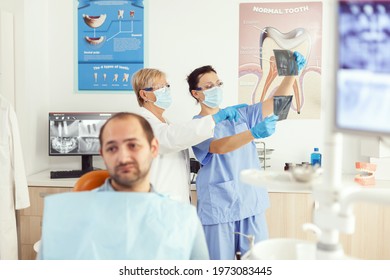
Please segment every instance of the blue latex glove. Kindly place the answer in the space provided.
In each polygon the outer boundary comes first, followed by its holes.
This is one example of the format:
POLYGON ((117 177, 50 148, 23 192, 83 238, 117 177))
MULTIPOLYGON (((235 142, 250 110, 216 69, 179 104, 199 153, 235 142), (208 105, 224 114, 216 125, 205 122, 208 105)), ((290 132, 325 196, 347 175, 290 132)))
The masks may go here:
POLYGON ((296 60, 298 69, 298 73, 300 73, 302 69, 303 69, 306 64, 306 60, 303 55, 296 51, 295 50, 293 54, 295 59, 296 60))
POLYGON ((257 124, 253 127, 250 130, 254 138, 258 139, 267 137, 271 135, 275 132, 275 128, 277 120, 278 120, 278 116, 272 114, 272 115, 266 118, 261 122, 257 124))
POLYGON ((222 109, 217 113, 213 115, 213 118, 216 124, 224 120, 238 121, 239 115, 237 111, 237 109, 248 106, 247 104, 237 104, 239 105, 230 106, 224 109, 222 109))

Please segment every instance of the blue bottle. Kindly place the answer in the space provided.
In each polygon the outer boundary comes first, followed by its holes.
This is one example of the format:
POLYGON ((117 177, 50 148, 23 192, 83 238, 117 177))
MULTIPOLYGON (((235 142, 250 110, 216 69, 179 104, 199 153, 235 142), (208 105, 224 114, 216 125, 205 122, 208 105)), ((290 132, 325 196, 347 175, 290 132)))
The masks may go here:
POLYGON ((314 168, 315 165, 318 165, 318 167, 321 167, 322 163, 322 156, 320 152, 319 153, 319 148, 314 148, 314 152, 311 155, 311 164, 314 168))

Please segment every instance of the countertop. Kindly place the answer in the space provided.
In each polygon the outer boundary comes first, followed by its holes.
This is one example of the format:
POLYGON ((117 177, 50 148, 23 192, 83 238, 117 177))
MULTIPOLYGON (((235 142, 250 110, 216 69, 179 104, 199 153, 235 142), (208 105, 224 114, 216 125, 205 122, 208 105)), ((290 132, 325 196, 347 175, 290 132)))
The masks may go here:
POLYGON ((50 179, 50 170, 45 170, 31 175, 27 177, 28 182, 28 186, 33 187, 65 187, 69 188, 74 186, 78 178, 55 179, 50 179))
MULTIPOLYGON (((31 175, 27 177, 29 187, 57 187, 72 188, 75 184, 78 179, 78 178, 56 179, 51 179, 50 176, 50 170, 45 170, 31 175)), ((196 188, 195 184, 191 184, 191 190, 196 190, 196 188)))
MULTIPOLYGON (((59 179, 50 179, 50 170, 45 170, 28 176, 28 185, 31 187, 64 187, 69 188, 73 187, 77 180, 77 178, 59 179)), ((286 182, 281 181, 275 184, 269 184, 268 187, 266 182, 264 185, 268 190, 270 192, 301 193, 312 193, 311 185, 305 184, 293 184, 286 182)), ((361 186, 353 181, 354 174, 346 174, 342 177, 344 186, 349 186, 365 188, 388 188, 390 191, 390 181, 380 180, 376 180, 376 185, 372 186, 361 186)), ((191 190, 196 190, 195 184, 191 184, 191 190)))
MULTIPOLYGON (((266 187, 269 192, 304 193, 312 193, 313 188, 327 188, 323 184, 324 175, 319 175, 309 182, 304 182, 304 183, 296 181, 292 173, 284 171, 277 172, 271 171, 265 171, 254 169, 249 169, 241 172, 240 177, 243 182, 260 187, 266 187)), ((343 174, 341 180, 341 188, 361 188, 370 189, 377 188, 390 190, 390 180, 376 180, 375 185, 367 186, 362 186, 354 181, 355 174, 343 174)))

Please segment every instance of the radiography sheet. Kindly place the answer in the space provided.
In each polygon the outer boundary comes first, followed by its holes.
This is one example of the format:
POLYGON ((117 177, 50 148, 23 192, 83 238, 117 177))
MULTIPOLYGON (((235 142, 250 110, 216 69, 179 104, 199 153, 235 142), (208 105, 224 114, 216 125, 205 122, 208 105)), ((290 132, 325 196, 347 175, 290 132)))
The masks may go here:
POLYGON ((278 121, 286 119, 288 115, 291 105, 292 99, 292 95, 288 96, 274 96, 274 114, 279 117, 278 120, 278 121))

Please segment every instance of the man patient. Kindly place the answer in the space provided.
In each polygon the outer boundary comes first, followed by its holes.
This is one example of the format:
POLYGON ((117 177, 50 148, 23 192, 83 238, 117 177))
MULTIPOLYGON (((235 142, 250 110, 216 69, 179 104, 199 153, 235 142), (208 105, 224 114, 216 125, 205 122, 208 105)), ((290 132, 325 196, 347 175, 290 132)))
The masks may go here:
POLYGON ((209 259, 208 251, 203 231, 194 206, 175 201, 154 191, 149 179, 150 168, 153 160, 158 154, 159 144, 149 123, 141 116, 131 113, 118 113, 111 117, 100 130, 100 152, 110 176, 100 188, 87 192, 75 192, 52 195, 45 198, 41 244, 38 259, 172 259, 209 259))

